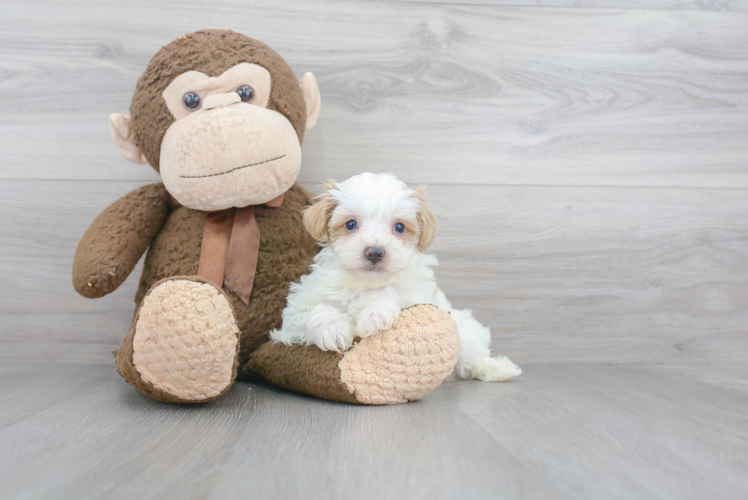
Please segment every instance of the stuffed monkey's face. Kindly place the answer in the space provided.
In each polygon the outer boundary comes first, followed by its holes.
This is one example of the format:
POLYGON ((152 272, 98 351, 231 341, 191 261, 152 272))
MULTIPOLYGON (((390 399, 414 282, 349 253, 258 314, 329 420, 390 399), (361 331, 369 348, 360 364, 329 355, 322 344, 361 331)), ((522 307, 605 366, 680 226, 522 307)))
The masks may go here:
POLYGON ((189 208, 210 211, 265 203, 284 193, 295 181, 301 166, 301 146, 297 133, 289 120, 279 112, 267 108, 272 82, 268 70, 256 64, 242 63, 231 68, 218 77, 211 77, 197 71, 188 71, 175 78, 162 94, 168 108, 176 120, 166 131, 161 145, 160 172, 166 188, 178 202, 189 208))

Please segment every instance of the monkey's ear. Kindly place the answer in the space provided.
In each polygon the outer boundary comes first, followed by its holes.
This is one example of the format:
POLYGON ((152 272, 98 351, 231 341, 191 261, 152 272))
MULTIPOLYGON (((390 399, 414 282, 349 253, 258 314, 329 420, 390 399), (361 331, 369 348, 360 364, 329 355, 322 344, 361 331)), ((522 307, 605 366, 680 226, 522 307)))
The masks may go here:
POLYGON ((146 164, 148 161, 133 140, 133 134, 131 124, 131 117, 127 115, 123 115, 118 113, 110 114, 109 121, 112 138, 119 147, 124 158, 134 163, 141 164, 146 164))
POLYGON ((306 107, 307 118, 306 121, 306 130, 313 128, 316 125, 319 115, 321 107, 321 97, 315 76, 310 72, 305 73, 300 82, 306 107))

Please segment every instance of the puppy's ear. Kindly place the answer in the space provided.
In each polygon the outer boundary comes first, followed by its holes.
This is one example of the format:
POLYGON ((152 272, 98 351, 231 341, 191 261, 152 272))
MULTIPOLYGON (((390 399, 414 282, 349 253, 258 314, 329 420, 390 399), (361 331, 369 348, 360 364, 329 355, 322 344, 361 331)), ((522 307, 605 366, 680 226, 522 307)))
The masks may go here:
POLYGON ((438 221, 435 215, 429 209, 427 204, 426 191, 425 186, 419 186, 414 192, 412 196, 419 201, 420 208, 417 217, 421 232, 417 248, 421 252, 425 251, 434 241, 438 227, 438 221))
POLYGON ((303 222, 305 227, 312 237, 321 242, 327 242, 328 238, 328 224, 330 216, 335 207, 335 203, 332 196, 331 191, 337 189, 335 181, 331 181, 323 185, 324 192, 316 197, 312 198, 312 204, 305 209, 303 213, 303 222))

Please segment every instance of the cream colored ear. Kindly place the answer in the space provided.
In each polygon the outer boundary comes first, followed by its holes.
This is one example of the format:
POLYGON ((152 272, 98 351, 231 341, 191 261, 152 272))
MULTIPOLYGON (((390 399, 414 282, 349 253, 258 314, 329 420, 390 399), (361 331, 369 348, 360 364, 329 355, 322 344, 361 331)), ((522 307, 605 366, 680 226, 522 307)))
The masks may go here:
POLYGON ((417 217, 420 226, 421 232, 417 249, 423 253, 434 241, 438 227, 438 220, 428 207, 427 202, 425 186, 420 186, 414 190, 413 197, 419 201, 420 207, 417 217))
POLYGON ((307 118, 306 123, 306 130, 313 128, 317 122, 321 108, 321 97, 315 76, 310 72, 305 73, 300 82, 306 107, 307 118))
POLYGON ((324 192, 311 200, 312 204, 303 211, 303 223, 308 232, 317 240, 324 243, 328 241, 328 225, 330 216, 335 208, 336 205, 330 190, 337 189, 335 181, 331 181, 323 185, 324 192))
POLYGON ((133 135, 130 116, 116 113, 110 115, 109 120, 112 138, 119 147, 124 158, 134 163, 141 164, 146 164, 148 161, 133 140, 133 135))

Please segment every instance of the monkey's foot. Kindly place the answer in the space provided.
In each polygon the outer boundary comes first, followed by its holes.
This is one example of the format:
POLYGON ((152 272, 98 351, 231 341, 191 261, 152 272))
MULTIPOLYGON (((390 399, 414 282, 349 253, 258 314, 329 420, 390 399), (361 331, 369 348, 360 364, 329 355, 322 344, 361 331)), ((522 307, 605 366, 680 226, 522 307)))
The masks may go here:
POLYGON ((163 402, 188 403, 207 402, 223 394, 236 379, 239 332, 230 303, 224 293, 210 282, 198 277, 177 277, 160 281, 151 288, 144 298, 133 325, 119 350, 115 352, 119 373, 131 384, 143 393, 163 402))
POLYGON ((269 342, 260 347, 243 368, 244 373, 256 372, 272 383, 289 390, 313 395, 327 399, 362 404, 378 405, 403 403, 419 399, 434 389, 452 372, 459 355, 459 337, 456 325, 449 314, 433 306, 421 305, 403 311, 391 328, 361 340, 345 353, 323 351, 315 346, 289 345, 269 342))

